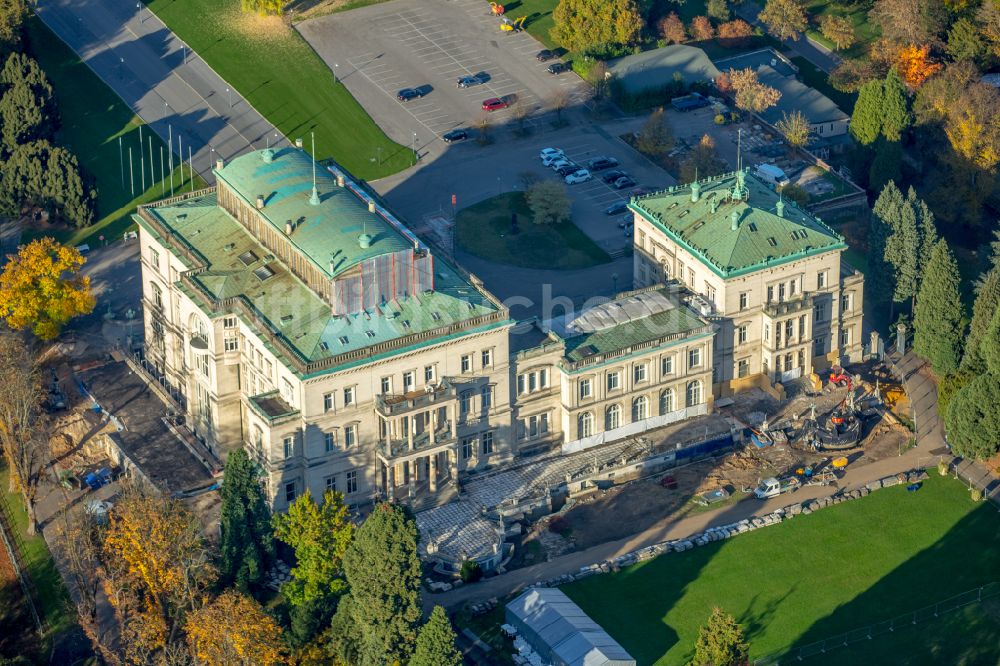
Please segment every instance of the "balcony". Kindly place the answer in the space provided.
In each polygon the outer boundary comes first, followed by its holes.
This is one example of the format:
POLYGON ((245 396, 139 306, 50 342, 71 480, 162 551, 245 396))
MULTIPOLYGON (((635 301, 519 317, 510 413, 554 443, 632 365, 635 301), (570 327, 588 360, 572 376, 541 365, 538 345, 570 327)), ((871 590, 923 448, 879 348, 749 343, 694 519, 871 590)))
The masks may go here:
POLYGON ((269 392, 250 397, 248 403, 256 414, 267 421, 269 424, 274 425, 286 421, 299 415, 299 410, 291 406, 282 398, 277 390, 274 390, 269 392))
POLYGON ((432 442, 430 430, 413 435, 411 450, 409 441, 405 438, 383 438, 379 443, 379 451, 383 458, 389 461, 398 457, 403 457, 413 453, 426 453, 437 447, 444 447, 451 446, 456 440, 451 431, 451 422, 446 421, 438 425, 432 442))
POLYGON ((813 294, 804 293, 791 300, 787 300, 780 302, 773 302, 765 304, 763 308, 764 314, 772 319, 787 315, 808 311, 813 308, 813 294))
POLYGON ((428 386, 426 390, 390 395, 379 395, 375 397, 376 410, 384 416, 397 416, 421 409, 425 409, 448 400, 454 400, 457 395, 456 387, 445 378, 436 386, 428 386))

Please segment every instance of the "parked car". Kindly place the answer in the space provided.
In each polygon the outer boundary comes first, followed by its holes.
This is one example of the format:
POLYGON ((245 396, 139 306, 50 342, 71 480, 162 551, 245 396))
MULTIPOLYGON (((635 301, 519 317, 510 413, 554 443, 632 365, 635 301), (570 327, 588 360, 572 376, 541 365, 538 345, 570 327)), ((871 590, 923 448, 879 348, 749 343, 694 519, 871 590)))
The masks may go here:
POLYGON ((613 186, 617 189, 621 190, 629 187, 633 187, 637 184, 632 178, 626 175, 614 181, 613 186))
POLYGON ((592 171, 598 171, 618 166, 620 164, 616 159, 608 157, 598 157, 591 159, 588 163, 588 168, 592 171))
POLYGON ((548 73, 555 75, 557 75, 568 70, 569 68, 567 64, 562 62, 557 62, 549 65, 547 68, 548 73))
POLYGON ((623 213, 627 210, 628 202, 623 200, 611 204, 605 211, 605 214, 610 216, 618 214, 623 213))
POLYGON ((568 159, 563 156, 550 162, 548 165, 551 169, 556 170, 565 166, 570 165, 575 166, 575 163, 568 159))
POLYGON ((634 218, 630 215, 626 215, 621 218, 617 226, 622 229, 626 229, 631 228, 634 224, 634 218))
POLYGON ((648 193, 651 191, 649 188, 643 187, 637 187, 629 192, 629 197, 638 197, 648 193))
POLYGON ((566 184, 576 184, 586 182, 592 180, 592 174, 586 169, 580 169, 567 175, 564 177, 566 184))
POLYGON ((557 157, 561 158, 564 157, 564 153, 561 149, 553 148, 544 148, 539 152, 539 157, 543 162, 547 159, 553 159, 557 157))
POLYGON ((484 73, 480 73, 473 75, 460 77, 457 81, 457 87, 462 88, 466 88, 484 84, 488 80, 488 76, 484 73))
POLYGON ((575 164, 572 163, 559 167, 556 171, 557 174, 563 177, 565 177, 580 170, 580 167, 575 164))
POLYGON ((509 105, 505 100, 498 98, 492 98, 485 100, 482 104, 482 110, 490 112, 507 108, 509 105))
POLYGON ((401 102, 405 102, 411 100, 415 98, 421 98, 424 94, 419 90, 411 88, 401 89, 397 94, 397 100, 401 102))
POLYGON ((442 138, 445 143, 449 143, 463 141, 468 138, 468 132, 464 129, 453 129, 443 134, 442 138))
POLYGON ((602 178, 605 182, 610 184, 613 183, 620 178, 624 177, 628 175, 625 171, 616 169, 603 174, 602 178))
POLYGON ((536 60, 540 62, 544 62, 552 59, 555 55, 551 50, 547 49, 543 49, 536 54, 536 60))

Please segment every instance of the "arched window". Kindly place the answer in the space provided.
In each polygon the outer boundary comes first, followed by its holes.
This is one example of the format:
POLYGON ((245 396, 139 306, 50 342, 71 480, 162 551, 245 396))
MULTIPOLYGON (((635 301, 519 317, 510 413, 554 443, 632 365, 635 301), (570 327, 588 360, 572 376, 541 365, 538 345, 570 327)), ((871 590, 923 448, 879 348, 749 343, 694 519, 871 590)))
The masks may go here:
POLYGON ((592 436, 593 432, 593 414, 590 412, 584 412, 578 416, 578 435, 580 438, 592 436))
POLYGON ((659 412, 661 416, 675 411, 676 407, 674 390, 671 388, 667 388, 661 391, 659 401, 659 412))
POLYGON ((645 396, 639 396, 632 401, 632 421, 636 422, 644 420, 649 417, 648 400, 645 396))
POLYGON ((621 406, 616 404, 608 407, 606 411, 605 430, 612 430, 621 426, 621 406))
POLYGON ((700 380, 696 380, 688 383, 687 386, 686 406, 692 407, 702 403, 702 384, 700 380))

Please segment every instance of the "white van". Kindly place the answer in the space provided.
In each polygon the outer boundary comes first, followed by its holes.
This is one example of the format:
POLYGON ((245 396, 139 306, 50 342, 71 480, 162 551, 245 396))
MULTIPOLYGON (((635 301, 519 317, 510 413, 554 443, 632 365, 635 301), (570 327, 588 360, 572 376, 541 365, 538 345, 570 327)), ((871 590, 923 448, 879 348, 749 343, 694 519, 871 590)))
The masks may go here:
POLYGON ((789 184, 790 181, 782 169, 772 164, 763 163, 757 165, 755 169, 756 175, 762 180, 778 187, 783 187, 789 184))

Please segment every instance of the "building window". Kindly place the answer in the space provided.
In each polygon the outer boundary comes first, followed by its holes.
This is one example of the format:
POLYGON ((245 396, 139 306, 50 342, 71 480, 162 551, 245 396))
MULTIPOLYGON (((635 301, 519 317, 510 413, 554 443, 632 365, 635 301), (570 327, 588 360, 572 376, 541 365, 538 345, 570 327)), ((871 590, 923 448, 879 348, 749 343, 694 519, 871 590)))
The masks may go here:
POLYGON ((271 361, 267 359, 264 360, 265 371, 265 375, 270 379, 272 376, 272 371, 273 367, 271 361))
POLYGON ((741 359, 738 361, 737 372, 737 376, 741 378, 749 376, 750 372, 750 363, 749 359, 741 359))
POLYGON ((716 300, 716 291, 715 287, 710 284, 706 281, 705 285, 706 291, 706 295, 709 301, 715 306, 716 300))
POLYGON ((463 391, 460 396, 460 415, 465 415, 471 411, 472 391, 463 391))
POLYGON ((387 395, 391 393, 391 377, 382 377, 380 380, 380 393, 383 395, 387 395))
POLYGON ((822 356, 825 352, 825 336, 820 336, 815 338, 814 343, 814 356, 822 356))
POLYGON ((159 252, 155 249, 150 246, 150 260, 151 264, 155 270, 159 273, 160 271, 160 257, 159 252))
POLYGON ((621 383, 622 381, 621 374, 617 372, 608 372, 608 391, 614 391, 621 388, 621 383))
POLYGON ((492 367, 493 363, 493 357, 492 359, 493 350, 491 349, 481 351, 481 367, 486 368, 492 367))
POLYGON ((294 451, 294 441, 292 437, 284 437, 283 440, 283 458, 287 459, 293 455, 294 451))
POLYGON ((464 438, 461 443, 461 455, 463 460, 467 460, 471 458, 474 445, 474 439, 470 438, 464 438))
POLYGON ((750 296, 749 292, 743 292, 739 294, 739 310, 746 310, 749 306, 749 296, 750 296))
POLYGON ((764 322, 763 327, 763 338, 765 342, 770 342, 770 322, 764 322))
POLYGON ((666 376, 673 374, 673 356, 666 356, 661 358, 661 375, 666 376))
POLYGON ((659 405, 660 416, 672 413, 675 409, 675 396, 672 388, 668 388, 660 391, 659 405))
POLYGON ((827 285, 827 275, 828 277, 827 271, 822 271, 817 274, 817 289, 824 289, 827 285))
POLYGON ((237 318, 234 316, 228 316, 224 318, 224 329, 233 329, 237 328, 237 318))
POLYGON ((493 403, 494 389, 494 385, 488 385, 481 388, 481 405, 484 411, 491 408, 493 403))
POLYGON ((633 373, 634 375, 633 379, 634 383, 641 383, 646 381, 648 377, 647 366, 646 364, 636 364, 633 369, 633 373))
POLYGON ((517 391, 519 395, 526 393, 526 375, 520 373, 517 377, 517 391))
POLYGON ((786 287, 785 283, 780 283, 778 286, 778 302, 784 302, 786 295, 786 287))
POLYGON ((700 380, 696 380, 688 383, 686 392, 687 396, 687 407, 692 407, 702 403, 702 384, 700 380))
POLYGON ((286 503, 290 504, 295 501, 296 497, 296 483, 293 481, 285 483, 285 499, 286 503))
POLYGON ((803 368, 803 374, 805 371, 805 354, 803 349, 799 349, 797 353, 797 359, 799 367, 803 368))
POLYGON ((851 311, 851 294, 843 294, 841 297, 841 312, 844 313, 851 311))
POLYGON ((590 412, 584 412, 578 416, 578 437, 582 438, 591 436, 593 432, 593 414, 590 412))
POLYGON ((843 328, 840 333, 840 346, 845 347, 851 344, 851 328, 843 328))
POLYGON ((436 375, 436 369, 434 365, 429 365, 424 367, 424 379, 425 383, 431 383, 435 381, 436 375))
POLYGON ((351 471, 346 473, 346 493, 351 494, 356 493, 358 489, 357 472, 355 471, 351 471))
POLYGON ((325 490, 335 492, 337 491, 336 476, 332 475, 325 478, 325 490))
POLYGON ((356 444, 357 438, 357 425, 349 425, 344 427, 344 448, 350 448, 356 444))
POLYGON ((581 379, 579 382, 579 395, 580 399, 584 399, 592 397, 592 380, 588 378, 586 379, 581 379))
POLYGON ((460 360, 461 366, 461 374, 470 373, 472 370, 472 355, 463 355, 460 360))
POLYGON ((816 323, 825 321, 825 308, 823 303, 817 303, 814 308, 814 320, 816 323))
POLYGON ((486 456, 493 454, 494 450, 494 433, 491 431, 487 431, 482 434, 481 443, 481 450, 483 455, 486 456))
POLYGON ((347 406, 356 405, 356 391, 355 387, 344 387, 344 405, 347 406))
POLYGON ((334 409, 334 393, 327 393, 323 395, 323 408, 324 412, 328 412, 334 409))
POLYGON ((806 315, 801 315, 799 318, 799 324, 798 329, 799 339, 802 340, 806 337, 806 315))
POLYGON ((695 273, 694 269, 689 267, 688 270, 688 282, 694 289, 696 281, 695 273))
POLYGON ((413 371, 403 372, 403 393, 409 393, 415 389, 415 372, 413 371))
POLYGON ((688 365, 689 369, 697 367, 701 365, 701 348, 693 348, 688 351, 688 365))
POLYGON ((775 327, 775 347, 779 349, 782 345, 782 327, 781 322, 776 322, 775 327))
POLYGON ((324 433, 324 451, 327 453, 333 452, 335 449, 335 437, 333 432, 324 433))
POLYGON ((786 343, 789 344, 791 343, 794 333, 794 320, 790 319, 785 321, 785 335, 786 343))
POLYGON ((528 382, 528 392, 533 392, 537 390, 538 386, 537 374, 533 372, 527 374, 528 382))
POLYGON ((745 344, 748 339, 748 324, 742 324, 737 327, 736 332, 736 344, 745 344))
POLYGON ((545 389, 548 385, 548 369, 542 369, 539 373, 539 384, 540 388, 545 389))
POLYGON ((198 356, 198 364, 202 375, 209 379, 210 376, 209 359, 207 354, 203 354, 198 356))
POLYGON ((606 431, 618 428, 621 424, 621 408, 618 404, 609 406, 606 410, 605 427, 606 431))
POLYGON ((638 422, 648 418, 648 399, 644 396, 639 396, 632 401, 632 422, 638 422))
POLYGON ((770 303, 774 300, 774 287, 772 286, 768 286, 767 289, 767 302, 770 303))
POLYGON ((150 283, 151 287, 151 291, 153 304, 157 310, 162 311, 163 309, 162 295, 162 291, 160 287, 155 283, 150 283))
POLYGON ((236 337, 226 337, 224 340, 224 350, 227 352, 233 352, 238 351, 239 347, 239 339, 236 337))
POLYGON ((549 432, 549 413, 543 413, 540 417, 539 430, 540 434, 545 434, 549 432))

